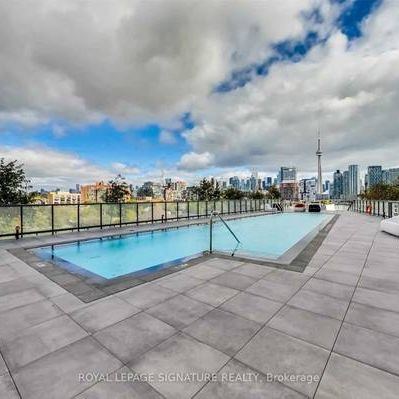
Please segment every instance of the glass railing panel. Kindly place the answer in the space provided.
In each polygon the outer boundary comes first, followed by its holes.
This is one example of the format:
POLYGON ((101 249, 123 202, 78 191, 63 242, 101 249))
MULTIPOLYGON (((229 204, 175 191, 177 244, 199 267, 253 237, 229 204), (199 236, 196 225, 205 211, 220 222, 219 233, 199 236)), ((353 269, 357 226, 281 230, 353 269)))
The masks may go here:
POLYGON ((80 227, 96 227, 101 225, 101 213, 100 209, 101 205, 99 204, 91 204, 83 205, 81 204, 79 208, 80 208, 80 227))
POLYGON ((154 222, 155 221, 161 221, 165 219, 165 203, 163 202, 154 202, 153 205, 154 222))
POLYGON ((30 206, 23 206, 23 229, 24 233, 33 232, 51 231, 52 227, 52 217, 51 206, 34 205, 30 206))
POLYGON ((221 213, 222 211, 222 205, 221 201, 215 201, 214 208, 218 213, 221 213))
POLYGON ((20 207, 13 207, 0 207, 0 235, 9 234, 14 234, 16 226, 21 227, 20 214, 20 207))
POLYGON ((151 203, 138 203, 138 221, 141 222, 147 222, 152 221, 152 208, 151 203))
POLYGON ((127 223, 131 224, 137 222, 137 204, 135 203, 125 203, 127 204, 122 204, 122 223, 127 223))
POLYGON ((196 201, 190 201, 189 204, 189 213, 190 217, 197 217, 198 215, 198 202, 196 201))
POLYGON ((188 214, 188 203, 186 202, 179 202, 178 205, 178 218, 187 218, 188 214))
POLYGON ((177 204, 172 202, 168 202, 167 205, 167 219, 172 219, 172 220, 177 218, 177 204))
POLYGON ((74 229, 78 227, 78 205, 54 205, 54 230, 69 229, 74 229))
POLYGON ((200 201, 199 204, 199 215, 202 216, 207 216, 207 206, 206 201, 200 201))
POLYGON ((103 225, 116 225, 120 223, 120 208, 119 204, 102 204, 102 221, 103 225))

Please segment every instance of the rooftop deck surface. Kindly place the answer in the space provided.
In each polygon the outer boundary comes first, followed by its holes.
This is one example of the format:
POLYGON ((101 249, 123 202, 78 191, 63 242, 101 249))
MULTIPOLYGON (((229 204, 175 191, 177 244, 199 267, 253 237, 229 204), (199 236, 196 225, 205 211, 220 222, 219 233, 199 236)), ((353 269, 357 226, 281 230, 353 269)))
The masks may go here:
MULTIPOLYGON (((209 259, 187 269, 86 304, 8 252, 6 248, 56 242, 61 238, 46 237, 0 242, 0 398, 46 399, 67 398, 295 398, 397 398, 399 390, 399 239, 378 231, 380 218, 343 212, 302 274, 257 264, 218 258, 209 259), (172 381, 179 377, 186 381, 172 381)), ((69 237, 84 238, 96 233, 80 233, 69 237)))

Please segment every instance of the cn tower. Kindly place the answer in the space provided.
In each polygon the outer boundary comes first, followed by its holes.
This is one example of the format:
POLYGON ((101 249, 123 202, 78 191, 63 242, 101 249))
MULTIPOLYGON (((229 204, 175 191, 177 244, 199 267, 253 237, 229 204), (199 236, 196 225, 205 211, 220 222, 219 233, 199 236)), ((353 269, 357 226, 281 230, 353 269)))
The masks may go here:
POLYGON ((316 154, 318 161, 318 169, 317 188, 317 194, 320 195, 323 193, 322 174, 321 163, 321 159, 322 153, 321 148, 320 129, 318 132, 318 145, 317 149, 316 154))

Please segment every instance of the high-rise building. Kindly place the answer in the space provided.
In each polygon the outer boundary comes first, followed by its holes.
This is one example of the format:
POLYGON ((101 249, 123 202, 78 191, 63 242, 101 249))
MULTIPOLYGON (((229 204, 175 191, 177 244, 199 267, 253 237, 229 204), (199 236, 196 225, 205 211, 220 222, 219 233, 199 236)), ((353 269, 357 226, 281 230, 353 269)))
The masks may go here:
POLYGON ((349 165, 348 169, 349 175, 349 198, 347 199, 355 199, 358 195, 360 192, 360 185, 359 166, 357 165, 349 165))
POLYGON ((280 180, 280 188, 281 198, 287 200, 297 200, 299 195, 298 185, 297 180, 297 172, 295 167, 281 167, 279 172, 280 180))
POLYGON ((399 184, 399 168, 393 168, 389 169, 389 183, 392 184, 399 184))
POLYGON ((317 197, 317 181, 316 177, 312 177, 314 178, 309 178, 300 180, 299 187, 299 189, 300 199, 304 201, 315 201, 317 197))
POLYGON ((378 184, 382 183, 383 180, 382 167, 378 165, 379 166, 373 165, 375 166, 368 166, 367 181, 367 187, 370 188, 378 184))
POLYGON ((341 198, 343 194, 343 176, 339 169, 333 174, 333 187, 332 198, 337 199, 341 199, 341 198))
POLYGON ((321 146, 320 131, 318 134, 318 145, 316 153, 317 158, 318 162, 318 167, 317 186, 317 194, 322 196, 323 192, 322 174, 321 163, 321 157, 322 155, 321 146))
POLYGON ((80 186, 81 200, 81 202, 86 203, 94 203, 103 202, 106 192, 109 187, 110 186, 106 183, 105 183, 101 180, 100 182, 96 182, 95 184, 84 185, 80 186))
POLYGON ((323 192, 326 192, 330 194, 331 183, 330 180, 325 180, 324 184, 323 185, 323 192))
POLYGON ((81 199, 81 197, 80 193, 74 193, 57 191, 55 192, 50 192, 49 191, 47 200, 49 204, 79 204, 81 199))
POLYGON ((238 176, 234 176, 229 178, 229 185, 234 188, 239 189, 240 187, 240 178, 239 180, 238 176))
POLYGON ((349 177, 349 171, 347 170, 348 171, 344 171, 342 177, 342 195, 343 199, 348 199, 350 198, 350 194, 349 177))
POLYGON ((280 174, 279 172, 280 181, 281 183, 286 182, 295 181, 296 183, 297 177, 297 171, 295 167, 284 167, 284 166, 280 168, 280 174))

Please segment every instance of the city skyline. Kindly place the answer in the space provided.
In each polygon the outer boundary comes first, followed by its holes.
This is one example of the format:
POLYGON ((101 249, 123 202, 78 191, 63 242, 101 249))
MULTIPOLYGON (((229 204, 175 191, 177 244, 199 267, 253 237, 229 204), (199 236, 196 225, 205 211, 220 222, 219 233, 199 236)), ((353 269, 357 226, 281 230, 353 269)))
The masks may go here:
POLYGON ((34 187, 67 189, 77 183, 91 183, 123 174, 130 182, 159 181, 164 175, 192 183, 206 176, 224 177, 249 175, 254 167, 262 175, 275 175, 282 164, 297 167, 299 178, 318 176, 314 154, 314 133, 320 124, 323 132, 323 179, 332 180, 334 171, 358 163, 362 175, 370 164, 397 168, 398 130, 394 122, 399 102, 398 94, 390 89, 398 85, 399 6, 394 0, 314 1, 290 2, 282 8, 278 2, 266 6, 256 2, 246 2, 228 7, 208 1, 193 3, 172 1, 156 3, 115 1, 111 7, 105 2, 93 7, 82 7, 80 2, 56 3, 39 1, 27 12, 21 2, 0 2, 5 29, 0 31, 3 46, 0 67, 0 157, 22 161, 34 187), (106 21, 99 36, 97 24, 106 21))

